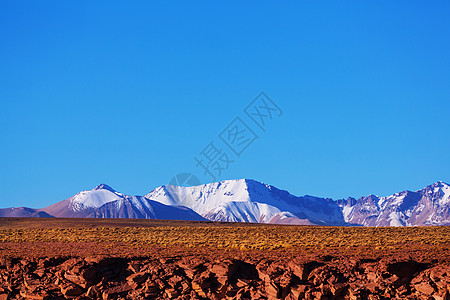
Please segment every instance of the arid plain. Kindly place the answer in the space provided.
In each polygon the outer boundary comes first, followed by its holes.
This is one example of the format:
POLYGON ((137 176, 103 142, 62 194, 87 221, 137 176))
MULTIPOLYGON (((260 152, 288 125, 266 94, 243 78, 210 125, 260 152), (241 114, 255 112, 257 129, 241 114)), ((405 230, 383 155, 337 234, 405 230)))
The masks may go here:
POLYGON ((1 218, 0 226, 0 299, 234 299, 449 299, 450 285, 450 227, 343 227, 293 226, 229 223, 120 219, 1 218))

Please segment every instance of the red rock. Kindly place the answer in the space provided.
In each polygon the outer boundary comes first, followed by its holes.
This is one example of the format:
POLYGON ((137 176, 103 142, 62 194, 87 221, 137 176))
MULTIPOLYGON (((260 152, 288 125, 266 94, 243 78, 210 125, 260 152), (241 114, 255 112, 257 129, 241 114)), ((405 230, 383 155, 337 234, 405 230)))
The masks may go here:
POLYGON ((102 255, 99 255, 95 256, 89 256, 84 259, 85 262, 89 264, 97 264, 105 260, 106 258, 107 257, 102 255))
POLYGON ((239 288, 241 288, 249 285, 249 282, 245 281, 241 279, 237 279, 236 286, 239 288))
MULTIPOLYGON (((450 300, 450 291, 445 291, 442 295, 443 300, 450 300)), ((450 290, 450 285, 449 288, 450 290)))
POLYGON ((127 280, 131 287, 136 288, 147 280, 148 276, 148 273, 135 273, 127 277, 127 280))
POLYGON ((438 280, 440 281, 435 282, 435 284, 439 291, 445 291, 443 292, 447 291, 447 288, 450 287, 450 283, 443 280, 438 280))
MULTIPOLYGON (((379 293, 381 294, 381 292, 383 289, 385 285, 382 285, 378 283, 369 282, 364 285, 370 292, 374 294, 379 293)), ((402 290, 402 286, 398 288, 398 289, 402 290)))
POLYGON ((26 299, 37 300, 42 300, 47 299, 48 295, 46 294, 37 294, 21 291, 20 292, 20 296, 26 299))
POLYGON ((352 285, 351 284, 349 291, 349 298, 352 300, 356 300, 363 299, 360 287, 356 287, 352 285))
POLYGON ((207 296, 203 286, 201 285, 197 282, 193 281, 192 284, 192 288, 200 297, 204 297, 206 298, 207 296))
POLYGON ((213 273, 217 276, 225 276, 225 277, 229 275, 229 266, 224 264, 214 264, 210 269, 211 273, 213 273))
POLYGON ((141 268, 141 264, 139 263, 130 263, 128 267, 128 269, 134 273, 138 273, 139 272, 141 268))
MULTIPOLYGON (((410 292, 408 290, 404 285, 402 286, 401 286, 396 289, 397 295, 405 295, 410 292)), ((367 284, 366 287, 367 288, 372 291, 367 284)))
POLYGON ((44 288, 42 284, 39 280, 36 280, 27 275, 25 276, 24 277, 24 284, 27 289, 28 290, 33 292, 39 290, 43 290, 44 288))
POLYGON ((99 294, 100 294, 100 290, 98 286, 92 286, 90 287, 89 287, 86 293, 86 297, 87 296, 91 298, 98 298, 99 294))
POLYGON ((293 273, 291 271, 287 270, 279 278, 279 283, 281 287, 289 287, 291 284, 293 280, 293 273))
POLYGON ((246 288, 241 288, 236 294, 235 299, 238 300, 245 300, 249 299, 250 295, 250 293, 248 289, 246 288))
POLYGON ((152 293, 157 292, 160 290, 160 286, 157 283, 147 280, 144 286, 144 292, 148 293, 152 293))
POLYGON ((155 280, 154 278, 154 282, 158 285, 160 289, 164 289, 166 287, 166 283, 162 280, 160 278, 156 278, 155 280))
POLYGON ((323 293, 320 291, 313 291, 310 293, 311 297, 310 299, 324 299, 323 297, 323 293))
POLYGON ((211 285, 210 282, 211 277, 211 273, 207 271, 206 271, 195 277, 191 284, 192 288, 198 295, 202 297, 206 297, 206 295, 208 292, 211 285))
POLYGON ((416 284, 414 287, 416 290, 426 295, 432 295, 435 291, 435 290, 429 283, 423 282, 422 283, 416 284))
POLYGON ((305 268, 303 264, 295 263, 297 262, 290 261, 287 266, 293 273, 294 274, 302 280, 305 280, 307 275, 305 271, 305 268))
POLYGON ((198 272, 198 270, 194 269, 193 269, 187 268, 189 269, 184 269, 184 271, 187 277, 191 278, 191 279, 195 277, 195 276, 198 272))
POLYGON ((122 283, 119 285, 108 288, 107 289, 103 291, 102 296, 103 299, 119 299, 120 297, 120 295, 125 294, 131 290, 132 290, 132 287, 126 283, 122 283))
POLYGON ((369 271, 366 275, 367 279, 370 281, 375 281, 377 278, 378 277, 376 273, 374 272, 369 271))
POLYGON ((34 272, 38 277, 42 278, 44 276, 45 272, 45 268, 41 268, 34 271, 34 272))
POLYGON ((190 290, 190 286, 184 279, 181 283, 182 292, 185 293, 189 291, 190 290))
POLYGON ((83 265, 85 261, 83 259, 79 258, 71 258, 67 260, 59 266, 61 269, 62 270, 67 271, 74 267, 75 265, 83 263, 83 265))
POLYGON ((169 299, 171 299, 176 298, 179 294, 180 293, 176 290, 172 288, 170 288, 165 290, 165 293, 169 299))
POLYGON ((180 284, 183 280, 183 278, 177 275, 170 277, 168 281, 169 285, 172 285, 170 286, 175 287, 180 284))
POLYGON ((75 284, 80 286, 84 288, 87 288, 89 284, 88 285, 88 281, 80 275, 77 275, 69 273, 65 273, 64 276, 64 278, 75 284))
POLYGON ((441 262, 437 263, 416 259, 418 268, 410 268, 410 264, 399 264, 398 260, 387 258, 381 262, 368 261, 358 258, 358 263, 353 266, 349 263, 347 257, 333 254, 334 259, 327 261, 314 261, 310 258, 301 257, 290 260, 283 257, 275 257, 270 253, 262 252, 255 258, 252 253, 237 253, 231 255, 226 254, 215 257, 205 255, 191 262, 193 255, 183 259, 168 261, 162 266, 157 256, 143 260, 134 258, 108 258, 95 262, 79 259, 22 259, 12 259, 10 268, 0 266, 0 294, 4 299, 8 297, 18 298, 41 299, 46 296, 43 291, 57 298, 98 299, 142 299, 146 298, 155 299, 169 298, 184 299, 198 299, 202 298, 215 299, 315 299, 319 297, 323 299, 370 299, 374 300, 387 299, 420 299, 449 300, 450 284, 450 269, 441 262), (232 260, 222 260, 217 257, 226 257, 232 260), (271 260, 261 260, 265 255, 271 260), (93 286, 99 279, 101 282, 93 286), (61 286, 55 286, 55 282, 61 286))
POLYGON ((290 292, 295 298, 296 299, 300 298, 301 295, 303 295, 308 287, 307 285, 300 284, 291 287, 290 292))
POLYGON ((265 288, 266 293, 268 298, 271 299, 277 299, 279 295, 280 290, 278 286, 273 282, 268 282, 270 283, 266 283, 265 288))
POLYGON ((70 297, 70 298, 79 296, 83 293, 83 289, 79 286, 74 284, 65 284, 67 285, 61 285, 60 287, 61 289, 61 293, 66 297, 70 297))
POLYGON ((109 293, 108 291, 103 291, 102 296, 102 298, 103 300, 114 299, 114 295, 109 293))

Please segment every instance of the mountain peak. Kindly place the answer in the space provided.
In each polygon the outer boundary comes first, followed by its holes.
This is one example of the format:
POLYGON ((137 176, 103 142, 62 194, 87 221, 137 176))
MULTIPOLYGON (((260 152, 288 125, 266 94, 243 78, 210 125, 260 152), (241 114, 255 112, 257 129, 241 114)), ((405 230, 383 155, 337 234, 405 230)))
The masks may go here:
MULTIPOLYGON (((57 217, 86 217, 97 211, 97 216, 110 217, 149 217, 174 218, 174 214, 179 218, 178 209, 176 214, 172 207, 186 207, 192 214, 184 217, 190 219, 200 216, 211 221, 246 222, 288 224, 305 224, 305 220, 311 224, 324 225, 335 225, 392 226, 450 225, 450 185, 442 181, 435 182, 418 191, 403 191, 383 198, 372 194, 358 199, 351 198, 334 201, 332 199, 309 196, 295 196, 286 191, 253 179, 241 178, 188 187, 171 185, 158 187, 143 197, 137 196, 130 196, 117 192, 109 186, 103 183, 91 190, 82 191, 67 199, 40 210, 57 217), (162 215, 151 213, 156 209, 161 209, 162 215)), ((19 216, 14 212, 21 209, 11 209, 0 211, 0 216, 19 216)))
POLYGON ((450 185, 446 183, 443 181, 437 181, 433 183, 428 185, 423 188, 416 191, 417 192, 424 192, 429 190, 433 190, 446 189, 450 188, 450 185))
POLYGON ((101 184, 97 186, 92 190, 103 190, 101 189, 107 190, 114 193, 115 192, 116 192, 115 190, 106 184, 102 183, 101 184))

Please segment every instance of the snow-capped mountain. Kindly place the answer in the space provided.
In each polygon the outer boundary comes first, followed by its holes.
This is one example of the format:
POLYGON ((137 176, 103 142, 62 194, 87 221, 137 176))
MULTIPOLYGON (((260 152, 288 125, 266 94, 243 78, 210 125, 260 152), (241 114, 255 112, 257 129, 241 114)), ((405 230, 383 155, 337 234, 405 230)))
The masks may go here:
POLYGON ((89 191, 83 191, 67 199, 42 209, 42 211, 56 217, 77 217, 81 218, 85 217, 102 218, 133 218, 156 219, 181 220, 187 220, 204 221, 205 219, 190 209, 185 207, 173 206, 164 205, 141 196, 130 196, 117 192, 106 184, 102 184, 89 191))
POLYGON ((107 185, 105 184, 101 184, 91 190, 87 191, 82 191, 69 198, 42 209, 44 211, 55 217, 86 217, 93 213, 95 209, 99 208, 104 204, 122 199, 126 196, 117 192, 107 185))
POLYGON ((334 200, 309 196, 297 197, 267 184, 247 179, 231 180, 190 187, 184 187, 168 185, 159 187, 148 194, 145 197, 167 205, 175 205, 188 207, 205 218, 212 221, 245 222, 288 224, 313 224, 344 225, 345 222, 339 207, 334 200))
POLYGON ((315 224, 322 225, 400 226, 446 225, 450 225, 450 185, 440 181, 414 192, 406 191, 383 197, 371 195, 357 199, 352 198, 337 200, 308 196, 299 197, 269 185, 249 179, 229 180, 196 186, 184 187, 169 185, 159 187, 144 196, 129 196, 118 192, 103 183, 91 190, 81 192, 69 198, 42 209, 34 209, 25 207, 0 209, 0 217, 71 217, 112 218, 138 218, 184 220, 200 220, 307 225, 315 224))
POLYGON ((409 191, 405 191, 385 197, 381 197, 372 195, 358 199, 349 198, 345 200, 339 200, 338 203, 342 210, 345 221, 349 223, 358 224, 366 226, 410 226, 433 225, 450 225, 450 186, 442 181, 439 181, 415 192, 409 191))
POLYGON ((125 198, 109 202, 94 210, 88 217, 95 218, 129 218, 152 219, 179 220, 204 221, 208 221, 188 208, 179 206, 170 206, 139 196, 126 196, 125 198))

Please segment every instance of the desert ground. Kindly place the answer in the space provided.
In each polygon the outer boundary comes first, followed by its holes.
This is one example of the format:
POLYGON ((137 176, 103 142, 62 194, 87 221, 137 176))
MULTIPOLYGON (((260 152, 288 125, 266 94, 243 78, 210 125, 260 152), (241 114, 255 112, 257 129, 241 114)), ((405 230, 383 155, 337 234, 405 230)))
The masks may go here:
POLYGON ((450 227, 338 227, 271 225, 259 224, 119 219, 0 218, 0 300, 7 299, 450 299, 450 227))

